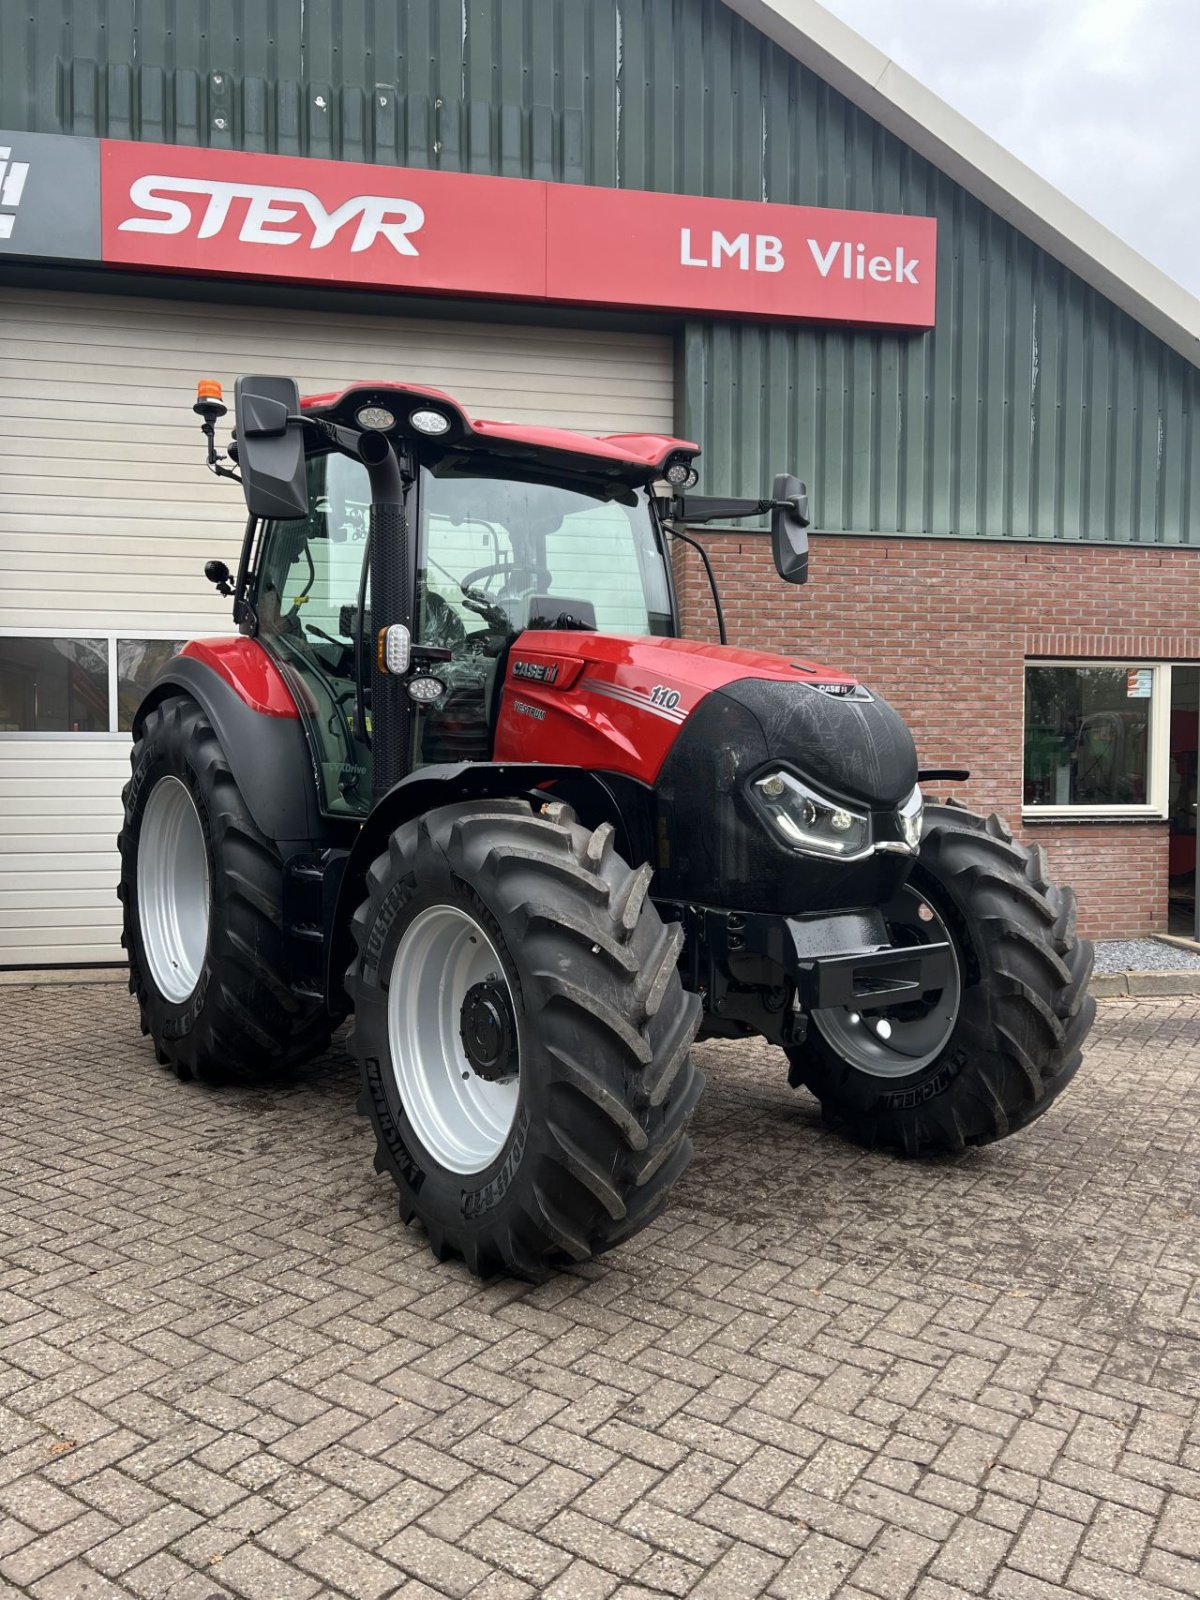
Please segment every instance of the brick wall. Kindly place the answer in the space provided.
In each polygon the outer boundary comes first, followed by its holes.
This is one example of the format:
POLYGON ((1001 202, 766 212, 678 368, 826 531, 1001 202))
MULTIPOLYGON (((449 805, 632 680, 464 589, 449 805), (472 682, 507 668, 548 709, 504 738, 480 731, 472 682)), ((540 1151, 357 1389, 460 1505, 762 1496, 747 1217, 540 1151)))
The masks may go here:
MULTIPOLYGON (((973 778, 953 790, 974 809, 1000 811, 1016 825, 1020 818, 1023 770, 1023 673, 1026 656, 1200 660, 1200 552, 818 535, 813 538, 809 585, 785 587, 774 574, 768 539, 761 534, 704 532, 724 601, 730 643, 801 653, 853 672, 892 701, 914 730, 922 766, 967 765, 973 778)), ((1079 895, 1081 927, 1091 934, 1124 935, 1166 928, 1167 830, 1165 825, 1032 824, 1024 835, 1046 845, 1057 876, 1074 884, 1079 895)), ((674 555, 686 630, 693 637, 716 637, 711 602, 699 557, 677 544, 674 555)))

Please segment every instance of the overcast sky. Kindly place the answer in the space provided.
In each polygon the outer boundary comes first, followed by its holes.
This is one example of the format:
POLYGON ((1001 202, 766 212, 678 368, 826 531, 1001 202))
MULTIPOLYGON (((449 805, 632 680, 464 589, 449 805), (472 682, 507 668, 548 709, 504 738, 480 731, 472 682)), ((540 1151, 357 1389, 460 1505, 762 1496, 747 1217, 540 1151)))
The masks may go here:
POLYGON ((1200 295, 1200 0, 822 0, 824 5, 1196 295, 1200 295))

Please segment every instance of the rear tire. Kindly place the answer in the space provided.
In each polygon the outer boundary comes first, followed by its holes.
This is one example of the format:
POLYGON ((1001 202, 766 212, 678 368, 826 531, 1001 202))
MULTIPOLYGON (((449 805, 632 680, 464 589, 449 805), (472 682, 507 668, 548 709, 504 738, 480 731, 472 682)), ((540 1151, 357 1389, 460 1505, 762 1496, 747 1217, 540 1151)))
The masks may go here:
MULTIPOLYGON (((828 1121, 862 1143, 895 1147, 908 1156, 985 1144, 1017 1131, 1041 1115, 1068 1084, 1081 1063, 1082 1046, 1095 1015, 1095 1001, 1086 993, 1093 957, 1091 944, 1076 937, 1074 892, 1051 883, 1041 847, 1024 848, 999 816, 981 817, 955 806, 927 806, 920 855, 908 880, 911 903, 932 912, 933 937, 948 937, 955 953, 952 1012, 945 1009, 940 992, 897 1012, 889 1048, 870 1032, 871 1014, 813 1014, 805 1045, 789 1052, 792 1083, 806 1085, 820 1101, 828 1121), (905 1071, 904 1049, 910 1050, 916 1070, 905 1071)), ((908 937, 921 938, 920 922, 909 922, 908 937)))
POLYGON ((170 696, 146 714, 131 755, 132 776, 123 793, 124 823, 118 842, 121 858, 120 896, 124 909, 123 943, 130 959, 130 991, 138 999, 142 1032, 152 1037, 159 1061, 183 1079, 245 1084, 273 1079, 327 1047, 335 1023, 322 1002, 297 995, 289 986, 282 916, 283 861, 274 845, 256 828, 205 712, 189 696, 170 696), (200 860, 207 875, 207 928, 201 927, 200 860), (185 881, 173 883, 172 870, 182 871, 185 881), (181 843, 172 851, 172 832, 181 843))
POLYGON ((352 1043, 364 1074, 360 1108, 371 1120, 377 1140, 376 1168, 394 1178, 402 1220, 423 1222, 435 1256, 461 1255, 478 1276, 504 1271, 536 1281, 563 1264, 585 1260, 636 1232, 657 1214, 692 1153, 686 1130, 704 1084, 689 1055, 701 1013, 698 998, 684 993, 676 967, 683 930, 662 923, 647 896, 650 868, 631 869, 614 851, 610 824, 588 831, 560 804, 534 815, 524 800, 501 800, 443 807, 398 828, 367 874, 367 898, 353 919, 358 955, 346 979, 356 1015, 352 1043), (471 1006, 483 1003, 495 1051, 468 1057, 471 1006), (452 997, 447 1010, 428 997, 438 986, 452 997))

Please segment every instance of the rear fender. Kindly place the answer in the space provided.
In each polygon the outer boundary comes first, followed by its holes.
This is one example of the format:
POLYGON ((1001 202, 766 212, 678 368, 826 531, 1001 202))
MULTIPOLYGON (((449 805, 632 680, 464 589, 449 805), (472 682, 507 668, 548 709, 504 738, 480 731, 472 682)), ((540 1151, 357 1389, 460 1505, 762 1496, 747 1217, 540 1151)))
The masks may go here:
POLYGON ((212 724, 236 782, 259 831, 280 845, 299 840, 314 844, 325 841, 329 828, 317 806, 317 776, 299 715, 272 714, 257 708, 228 679, 202 658, 180 655, 161 673, 139 707, 133 723, 133 737, 138 738, 146 714, 170 696, 185 693, 202 707, 212 724))
POLYGON ((373 860, 384 851, 391 834, 404 823, 439 807, 468 800, 522 797, 552 799, 560 783, 570 791, 570 801, 591 826, 610 819, 621 837, 624 823, 616 799, 600 777, 582 768, 534 763, 500 763, 476 762, 425 766, 398 782, 376 803, 351 848, 338 889, 332 923, 327 940, 328 961, 326 992, 331 1009, 345 1010, 343 980, 354 954, 351 919, 366 895, 365 876, 373 860))

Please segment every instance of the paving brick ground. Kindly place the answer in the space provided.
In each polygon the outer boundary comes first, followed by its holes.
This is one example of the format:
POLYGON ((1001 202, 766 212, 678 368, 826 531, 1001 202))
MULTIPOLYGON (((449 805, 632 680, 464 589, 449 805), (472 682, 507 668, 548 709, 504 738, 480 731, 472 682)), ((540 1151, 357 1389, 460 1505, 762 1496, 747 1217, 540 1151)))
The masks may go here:
POLYGON ((211 1092, 178 1085, 156 1065, 117 986, 0 990, 0 1592, 51 1600, 271 1600, 664 1596, 845 1599, 1170 1600, 1200 1594, 1200 1001, 1107 1002, 1083 1074, 1061 1107, 1022 1137, 954 1163, 901 1164, 847 1147, 821 1131, 813 1102, 786 1089, 776 1053, 755 1047, 704 1046, 710 1088, 697 1120, 698 1157, 665 1218, 611 1257, 540 1288, 477 1284, 396 1223, 389 1187, 373 1174, 348 1062, 336 1051, 286 1093, 211 1092))

